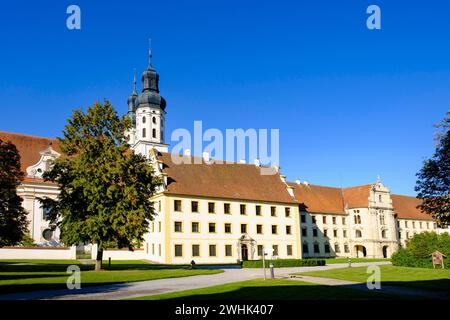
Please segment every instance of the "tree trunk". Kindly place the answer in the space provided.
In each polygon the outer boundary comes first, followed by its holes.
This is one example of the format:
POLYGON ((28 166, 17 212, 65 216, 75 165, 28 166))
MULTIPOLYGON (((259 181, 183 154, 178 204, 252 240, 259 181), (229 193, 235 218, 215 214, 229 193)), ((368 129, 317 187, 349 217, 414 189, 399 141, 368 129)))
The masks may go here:
POLYGON ((95 271, 100 271, 102 268, 103 251, 102 249, 98 249, 97 252, 97 254, 95 266, 95 271))

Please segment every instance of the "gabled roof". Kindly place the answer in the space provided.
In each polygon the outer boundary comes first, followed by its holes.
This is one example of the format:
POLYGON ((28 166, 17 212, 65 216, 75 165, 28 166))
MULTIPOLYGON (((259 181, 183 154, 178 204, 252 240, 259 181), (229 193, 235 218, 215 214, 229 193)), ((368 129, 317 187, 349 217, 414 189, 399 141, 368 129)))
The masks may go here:
POLYGON ((190 159, 192 164, 185 163, 179 164, 174 164, 171 153, 157 153, 157 159, 164 163, 163 173, 167 175, 168 185, 165 194, 231 199, 278 203, 297 204, 296 200, 290 195, 287 189, 287 184, 282 181, 279 173, 271 175, 261 175, 261 168, 254 165, 235 163, 210 164, 206 163, 200 158, 188 157, 184 156, 185 159, 190 159))
POLYGON ((370 192, 372 185, 368 184, 367 185, 355 186, 356 187, 343 188, 343 194, 345 205, 349 208, 359 208, 368 207, 369 198, 370 192))
POLYGON ((402 219, 425 220, 435 221, 430 215, 429 215, 417 208, 421 204, 421 200, 414 197, 401 195, 391 194, 391 198, 393 203, 394 211, 397 215, 397 218, 402 219))
POLYGON ((293 187, 295 196, 300 205, 301 211, 316 213, 341 214, 346 214, 343 201, 342 190, 339 188, 330 187, 314 185, 309 185, 293 183, 288 184, 293 187))

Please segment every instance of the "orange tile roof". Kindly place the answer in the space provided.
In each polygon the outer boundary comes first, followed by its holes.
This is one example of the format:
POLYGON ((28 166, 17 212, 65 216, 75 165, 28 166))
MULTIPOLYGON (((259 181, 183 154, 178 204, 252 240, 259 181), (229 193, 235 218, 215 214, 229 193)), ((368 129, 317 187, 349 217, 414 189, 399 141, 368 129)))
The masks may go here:
MULTIPOLYGON (((158 159, 164 163, 164 167, 163 171, 168 177, 168 185, 166 194, 230 199, 234 199, 278 203, 297 204, 296 200, 291 196, 287 190, 287 185, 282 181, 279 173, 272 175, 261 175, 260 168, 254 165, 237 163, 207 164, 202 161, 198 164, 174 164, 170 153, 158 153, 158 159)), ((193 162, 194 157, 189 157, 193 162)))
POLYGON ((397 215, 397 218, 402 219, 425 220, 435 220, 431 216, 420 210, 417 206, 421 204, 421 200, 414 197, 401 195, 391 194, 391 198, 393 203, 394 211, 397 215))
POLYGON ((289 183, 290 186, 294 187, 294 193, 297 200, 300 204, 301 211, 316 213, 345 214, 342 192, 340 188, 329 187, 314 185, 309 185, 293 183, 289 183))
POLYGON ((349 208, 361 208, 368 207, 369 198, 370 192, 372 185, 368 184, 367 185, 355 186, 356 187, 343 188, 343 194, 345 205, 349 208))

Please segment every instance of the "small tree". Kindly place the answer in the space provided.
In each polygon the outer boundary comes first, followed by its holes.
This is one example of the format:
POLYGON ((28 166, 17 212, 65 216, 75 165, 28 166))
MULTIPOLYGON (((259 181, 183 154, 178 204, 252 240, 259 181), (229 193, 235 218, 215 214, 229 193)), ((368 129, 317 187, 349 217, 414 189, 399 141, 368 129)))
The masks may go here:
POLYGON ((20 184, 23 177, 23 173, 20 166, 20 156, 18 151, 14 144, 0 140, 0 247, 5 246, 13 246, 19 244, 27 230, 28 223, 27 218, 27 213, 22 206, 22 198, 17 195, 17 188, 20 184))
POLYGON ((160 182, 154 175, 152 168, 143 156, 134 154, 129 148, 125 132, 132 126, 128 116, 120 118, 107 100, 104 104, 96 103, 87 109, 87 114, 80 110, 75 111, 65 127, 61 141, 61 157, 55 160, 50 171, 44 173, 44 179, 57 183, 60 189, 60 193, 56 201, 48 198, 41 199, 43 206, 49 209, 49 217, 53 230, 58 226, 61 232, 61 241, 67 245, 94 243, 99 247, 96 259, 96 270, 100 270, 104 251, 112 242, 120 248, 128 248, 132 250, 148 230, 149 220, 152 220, 155 213, 151 198, 160 182))
POLYGON ((436 151, 431 159, 425 161, 421 170, 417 175, 418 178, 415 189, 418 193, 418 198, 424 202, 418 207, 438 220, 440 226, 446 226, 450 224, 450 129, 450 111, 448 111, 442 122, 435 126, 441 131, 438 131, 435 138, 438 142, 436 147, 436 151))

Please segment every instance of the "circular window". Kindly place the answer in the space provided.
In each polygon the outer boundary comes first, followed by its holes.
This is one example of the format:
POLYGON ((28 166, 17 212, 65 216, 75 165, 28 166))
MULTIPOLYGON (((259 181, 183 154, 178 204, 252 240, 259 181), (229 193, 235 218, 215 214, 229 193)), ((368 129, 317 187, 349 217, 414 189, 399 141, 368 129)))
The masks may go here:
POLYGON ((53 235, 53 231, 49 229, 45 229, 42 234, 44 239, 48 241, 50 241, 52 239, 53 235))

